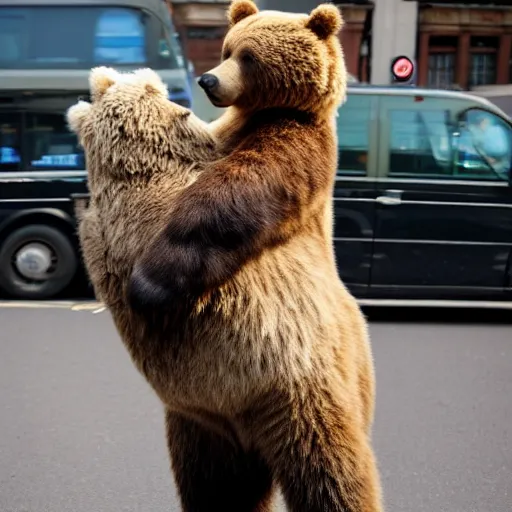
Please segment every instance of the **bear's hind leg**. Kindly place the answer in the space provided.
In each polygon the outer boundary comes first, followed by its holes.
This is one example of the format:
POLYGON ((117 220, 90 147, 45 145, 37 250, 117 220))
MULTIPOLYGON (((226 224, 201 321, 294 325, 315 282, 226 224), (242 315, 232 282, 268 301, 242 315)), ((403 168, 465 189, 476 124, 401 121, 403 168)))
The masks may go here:
POLYGON ((245 452, 240 445, 204 428, 196 422, 168 411, 166 415, 167 436, 172 468, 184 512, 272 512, 273 484, 269 468, 256 453, 245 452))
POLYGON ((324 391, 323 393, 302 393, 292 396, 266 396, 251 412, 244 422, 256 445, 261 451, 281 488, 290 512, 383 512, 379 475, 366 427, 361 421, 359 415, 350 413, 346 404, 324 391))

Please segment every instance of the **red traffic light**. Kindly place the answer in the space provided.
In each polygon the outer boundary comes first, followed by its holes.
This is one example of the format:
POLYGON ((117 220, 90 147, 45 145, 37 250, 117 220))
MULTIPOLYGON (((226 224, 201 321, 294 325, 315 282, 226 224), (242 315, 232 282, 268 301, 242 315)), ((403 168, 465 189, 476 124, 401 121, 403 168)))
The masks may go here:
POLYGON ((408 58, 404 56, 401 56, 394 59, 392 65, 391 69, 394 79, 401 82, 409 80, 413 76, 414 70, 414 63, 408 58))

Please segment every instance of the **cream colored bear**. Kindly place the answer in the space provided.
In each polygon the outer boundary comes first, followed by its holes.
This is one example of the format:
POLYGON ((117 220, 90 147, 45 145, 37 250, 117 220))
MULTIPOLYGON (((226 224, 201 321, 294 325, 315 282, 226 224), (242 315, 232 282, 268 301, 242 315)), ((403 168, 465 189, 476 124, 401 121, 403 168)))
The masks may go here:
POLYGON ((67 111, 67 120, 70 127, 77 135, 86 152, 90 205, 79 225, 79 233, 84 260, 97 297, 110 307, 123 302, 122 297, 134 262, 165 225, 171 202, 176 193, 194 181, 202 170, 203 164, 216 156, 216 143, 206 124, 188 110, 168 100, 167 88, 156 73, 148 69, 122 74, 110 68, 101 67, 91 70, 90 79, 91 103, 80 101, 67 111))

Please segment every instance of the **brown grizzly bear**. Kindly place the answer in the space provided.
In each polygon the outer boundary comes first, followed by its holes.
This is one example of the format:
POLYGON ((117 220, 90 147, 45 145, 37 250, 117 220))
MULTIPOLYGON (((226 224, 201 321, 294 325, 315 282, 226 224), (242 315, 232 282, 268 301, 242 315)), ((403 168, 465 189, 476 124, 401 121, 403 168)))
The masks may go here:
POLYGON ((229 7, 230 29, 224 42, 222 63, 199 81, 214 104, 230 108, 211 128, 212 139, 203 125, 197 134, 184 127, 192 117, 169 116, 170 139, 159 114, 153 121, 149 100, 134 104, 121 96, 117 107, 96 117, 81 134, 91 175, 91 211, 97 220, 87 228, 87 216, 80 225, 81 242, 90 275, 138 369, 142 372, 165 405, 169 454, 184 511, 270 512, 277 487, 281 489, 289 509, 298 512, 381 512, 380 484, 371 443, 374 398, 374 373, 366 323, 354 298, 338 278, 332 242, 332 191, 338 155, 334 116, 345 95, 346 72, 337 34, 343 22, 334 5, 319 5, 309 16, 259 11, 250 0, 234 0, 229 7), (175 154, 174 143, 185 152, 179 156, 190 163, 192 176, 170 186, 152 187, 155 167, 163 177, 175 154))

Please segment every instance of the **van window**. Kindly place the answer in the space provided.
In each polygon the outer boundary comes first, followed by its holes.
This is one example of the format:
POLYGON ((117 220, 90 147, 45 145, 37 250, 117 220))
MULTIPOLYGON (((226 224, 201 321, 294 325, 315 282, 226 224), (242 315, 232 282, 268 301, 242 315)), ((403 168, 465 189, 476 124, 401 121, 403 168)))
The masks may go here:
POLYGON ((83 150, 78 143, 77 136, 68 130, 64 115, 41 113, 27 114, 27 141, 29 161, 29 170, 85 170, 85 163, 83 150))
POLYGON ((0 171, 14 172, 20 170, 21 162, 21 115, 13 113, 0 113, 0 171))
POLYGON ((512 162, 512 130, 511 126, 492 113, 478 109, 471 109, 466 112, 460 121, 458 135, 454 140, 456 152, 454 160, 454 175, 459 178, 494 180, 508 180, 512 162))
POLYGON ((139 64, 146 62, 145 37, 144 23, 139 11, 132 10, 121 8, 104 9, 97 18, 95 30, 95 38, 94 59, 96 63, 139 64))
POLYGON ((389 110, 389 177, 450 177, 452 169, 451 132, 450 115, 448 110, 438 109, 426 110, 400 109, 389 110))
POLYGON ((126 64, 141 65, 148 62, 146 51, 146 26, 143 12, 136 9, 120 7, 90 6, 56 6, 0 7, 0 68, 16 69, 31 68, 47 69, 86 68, 102 64, 126 64))
POLYGON ((343 175, 367 175, 367 170, 371 122, 371 107, 373 96, 364 94, 349 94, 347 100, 343 106, 339 109, 337 121, 338 149, 338 174, 343 175))

